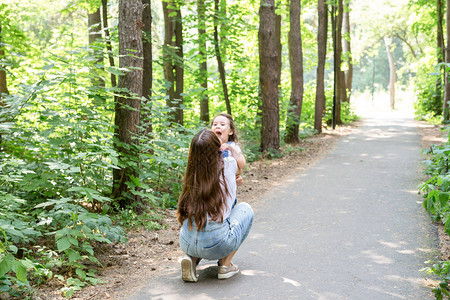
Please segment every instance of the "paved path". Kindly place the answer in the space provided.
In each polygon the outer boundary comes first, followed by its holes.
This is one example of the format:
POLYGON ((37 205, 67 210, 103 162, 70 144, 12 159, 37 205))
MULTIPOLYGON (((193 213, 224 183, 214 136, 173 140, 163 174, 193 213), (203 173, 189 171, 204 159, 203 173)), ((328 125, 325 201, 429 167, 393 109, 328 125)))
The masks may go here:
POLYGON ((154 279, 135 295, 129 295, 127 299, 374 299, 434 299, 429 289, 423 286, 423 275, 419 271, 424 265, 424 261, 436 255, 435 235, 421 204, 421 196, 416 193, 420 179, 420 136, 412 119, 391 115, 384 118, 367 118, 363 125, 341 139, 334 150, 307 171, 296 175, 264 196, 256 214, 252 232, 235 257, 235 261, 241 268, 242 273, 226 281, 217 280, 215 262, 202 262, 199 283, 183 283, 178 270, 165 277, 154 279))

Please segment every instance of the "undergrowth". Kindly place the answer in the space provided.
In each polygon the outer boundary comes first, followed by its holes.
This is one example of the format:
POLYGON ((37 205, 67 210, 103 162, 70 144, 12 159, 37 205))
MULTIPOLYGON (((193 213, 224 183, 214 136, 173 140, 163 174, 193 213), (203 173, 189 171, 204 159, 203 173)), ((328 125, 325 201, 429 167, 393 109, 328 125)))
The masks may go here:
MULTIPOLYGON (((446 233, 450 235, 450 165, 449 161, 450 157, 450 138, 447 142, 441 145, 433 145, 428 149, 424 150, 424 154, 429 158, 423 162, 426 164, 425 172, 430 178, 421 186, 419 192, 424 196, 423 206, 431 218, 435 222, 441 222, 444 226, 446 233)), ((436 299, 442 299, 450 296, 449 284, 450 276, 450 262, 446 261, 430 262, 431 266, 423 268, 422 271, 436 276, 440 279, 440 283, 432 289, 436 299)))

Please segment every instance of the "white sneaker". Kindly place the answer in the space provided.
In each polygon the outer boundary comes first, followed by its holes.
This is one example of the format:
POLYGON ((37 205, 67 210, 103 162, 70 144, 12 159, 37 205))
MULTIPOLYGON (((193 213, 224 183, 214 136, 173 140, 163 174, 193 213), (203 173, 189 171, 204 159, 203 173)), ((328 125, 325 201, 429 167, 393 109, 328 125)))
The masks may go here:
POLYGON ((182 280, 186 282, 197 282, 198 280, 198 276, 196 273, 196 268, 193 264, 192 258, 190 256, 186 256, 182 258, 181 263, 182 280))

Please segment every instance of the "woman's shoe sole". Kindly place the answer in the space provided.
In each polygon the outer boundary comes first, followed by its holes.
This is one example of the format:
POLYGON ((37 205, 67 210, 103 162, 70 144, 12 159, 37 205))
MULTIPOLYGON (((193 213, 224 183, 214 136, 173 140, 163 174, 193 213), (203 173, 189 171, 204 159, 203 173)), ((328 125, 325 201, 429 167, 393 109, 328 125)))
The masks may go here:
POLYGON ((193 266, 192 260, 186 257, 181 260, 182 280, 186 282, 197 282, 198 280, 198 278, 195 273, 193 266))

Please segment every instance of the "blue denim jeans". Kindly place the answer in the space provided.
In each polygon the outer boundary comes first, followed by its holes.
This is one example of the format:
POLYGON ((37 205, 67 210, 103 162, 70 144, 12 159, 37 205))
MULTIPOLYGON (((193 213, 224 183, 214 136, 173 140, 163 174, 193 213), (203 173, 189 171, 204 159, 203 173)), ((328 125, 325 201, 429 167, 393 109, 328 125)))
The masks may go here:
POLYGON ((205 227, 200 231, 198 231, 194 222, 192 230, 188 231, 188 221, 185 220, 181 229, 179 239, 181 248, 184 252, 192 257, 197 257, 210 260, 218 260, 228 255, 239 248, 248 235, 252 225, 254 213, 251 207, 246 203, 238 203, 231 211, 230 217, 222 222, 208 221, 205 227))

